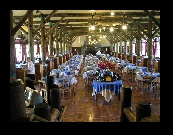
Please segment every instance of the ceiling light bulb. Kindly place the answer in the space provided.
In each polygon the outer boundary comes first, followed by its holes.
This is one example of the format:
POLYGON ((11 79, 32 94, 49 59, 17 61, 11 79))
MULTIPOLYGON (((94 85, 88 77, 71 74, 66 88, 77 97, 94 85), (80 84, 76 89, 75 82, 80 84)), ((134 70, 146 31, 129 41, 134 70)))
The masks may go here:
POLYGON ((114 16, 114 12, 111 12, 111 16, 114 16))
POLYGON ((105 32, 105 27, 103 27, 103 28, 105 32))
POLYGON ((95 28, 95 26, 91 26, 91 30, 94 30, 95 28))
POLYGON ((114 30, 113 27, 110 27, 110 31, 112 32, 114 30))
POLYGON ((122 29, 127 29, 127 27, 128 26, 124 25, 123 24, 122 29))

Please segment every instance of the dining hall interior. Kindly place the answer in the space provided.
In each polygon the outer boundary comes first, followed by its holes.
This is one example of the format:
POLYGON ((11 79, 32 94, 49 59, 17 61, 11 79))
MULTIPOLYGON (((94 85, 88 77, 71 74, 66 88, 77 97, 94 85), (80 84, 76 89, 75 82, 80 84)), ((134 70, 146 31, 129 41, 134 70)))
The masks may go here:
POLYGON ((102 122, 160 122, 160 10, 10 10, 10 122, 102 122))

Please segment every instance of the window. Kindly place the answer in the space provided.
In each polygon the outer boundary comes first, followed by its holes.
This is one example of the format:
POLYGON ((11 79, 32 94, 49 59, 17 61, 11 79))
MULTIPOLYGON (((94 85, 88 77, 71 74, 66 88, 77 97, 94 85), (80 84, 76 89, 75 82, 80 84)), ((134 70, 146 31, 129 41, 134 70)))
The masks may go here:
POLYGON ((16 54, 16 58, 18 62, 21 61, 22 61, 22 48, 20 44, 15 44, 16 54))

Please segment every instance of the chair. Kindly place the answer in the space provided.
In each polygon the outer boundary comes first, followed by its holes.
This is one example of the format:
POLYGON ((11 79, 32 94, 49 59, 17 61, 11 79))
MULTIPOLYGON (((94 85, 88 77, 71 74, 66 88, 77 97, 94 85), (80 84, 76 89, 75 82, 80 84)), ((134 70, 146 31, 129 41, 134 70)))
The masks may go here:
POLYGON ((140 77, 142 76, 137 73, 139 72, 136 72, 136 76, 135 79, 137 87, 137 90, 139 90, 139 88, 142 88, 143 91, 143 81, 144 81, 142 77, 140 77))
POLYGON ((160 87, 159 88, 160 82, 160 77, 158 77, 154 78, 151 82, 151 85, 150 92, 152 89, 154 93, 154 87, 156 90, 157 93, 158 91, 160 87))
POLYGON ((146 89, 150 90, 152 78, 148 78, 150 77, 146 78, 141 76, 140 74, 136 73, 136 77, 137 89, 140 87, 142 88, 142 91, 144 91, 144 89, 148 88, 146 89))
POLYGON ((129 81, 133 82, 134 78, 133 77, 134 72, 133 69, 128 68, 127 71, 126 77, 128 82, 131 82, 129 81))
POLYGON ((35 81, 30 79, 29 77, 25 77, 26 88, 27 87, 28 87, 34 90, 35 90, 34 83, 35 81))
POLYGON ((144 79, 143 84, 144 86, 143 87, 148 89, 149 93, 150 91, 152 79, 151 75, 146 75, 148 76, 144 76, 143 79, 144 79))
POLYGON ((91 84, 91 86, 94 79, 94 75, 93 74, 89 74, 88 76, 87 74, 87 85, 91 84))
POLYGON ((76 70, 75 71, 75 75, 78 76, 78 72, 80 71, 76 70))
POLYGON ((84 87, 86 87, 87 83, 87 73, 85 71, 83 74, 83 78, 85 82, 84 86, 85 85, 84 87))
POLYGON ((125 80, 126 80, 126 76, 128 71, 127 67, 124 67, 122 70, 122 79, 125 80))
POLYGON ((75 87, 75 86, 77 83, 76 77, 73 76, 71 80, 70 81, 70 86, 71 92, 73 89, 74 94, 76 94, 75 87))
POLYGON ((60 86, 62 93, 64 99, 64 96, 65 92, 70 92, 70 97, 71 95, 70 82, 66 82, 64 78, 63 81, 61 88, 60 86))

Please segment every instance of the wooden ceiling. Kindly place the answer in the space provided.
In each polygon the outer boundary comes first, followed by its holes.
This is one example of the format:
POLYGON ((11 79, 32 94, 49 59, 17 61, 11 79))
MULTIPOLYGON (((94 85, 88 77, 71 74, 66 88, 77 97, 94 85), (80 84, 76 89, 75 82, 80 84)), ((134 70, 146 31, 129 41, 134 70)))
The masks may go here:
MULTIPOLYGON (((103 31, 103 27, 109 28, 107 27, 113 26, 116 32, 117 31, 121 30, 122 25, 125 24, 132 27, 134 33, 138 32, 137 31, 137 28, 140 28, 144 35, 147 34, 148 26, 148 19, 152 20, 152 30, 154 35, 160 36, 160 10, 33 10, 33 28, 35 36, 34 35, 35 39, 37 36, 35 35, 40 35, 40 31, 41 25, 45 25, 47 35, 50 31, 49 27, 51 24, 54 28, 55 29, 59 29, 74 34, 75 36, 88 35, 91 33, 98 34, 102 32, 108 32, 109 32, 107 28, 105 31, 103 31), (96 28, 93 32, 89 31, 89 27, 91 23, 95 23, 97 27, 96 28), (111 12, 115 12, 113 16, 111 16, 111 12), (40 20, 44 20, 43 22, 40 20), (98 29, 102 29, 101 31, 98 29)), ((13 10, 13 19, 14 25, 17 25, 23 18, 27 12, 29 10, 13 10)), ((20 30, 22 33, 27 34, 28 30, 28 19, 26 19, 26 20, 23 24, 20 30)))

